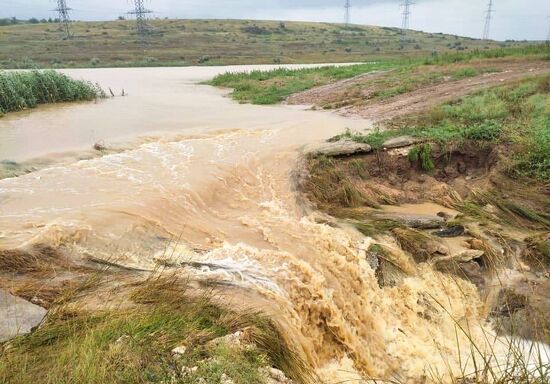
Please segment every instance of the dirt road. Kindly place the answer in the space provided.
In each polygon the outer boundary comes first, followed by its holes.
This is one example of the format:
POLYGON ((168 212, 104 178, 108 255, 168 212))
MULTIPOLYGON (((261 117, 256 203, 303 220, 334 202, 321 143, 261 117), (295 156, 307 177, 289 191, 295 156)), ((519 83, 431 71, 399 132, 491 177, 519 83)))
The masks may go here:
MULTIPOLYGON (((325 86, 312 89, 289 97, 287 104, 310 104, 323 109, 328 105, 336 109, 339 114, 350 116, 357 116, 378 121, 388 119, 424 109, 465 95, 481 89, 512 81, 527 76, 550 74, 550 62, 545 61, 513 62, 505 62, 493 61, 491 65, 490 73, 484 73, 478 76, 455 80, 443 76, 438 84, 421 85, 415 90, 383 100, 375 100, 372 96, 374 92, 379 91, 385 80, 393 75, 392 71, 365 74, 325 86), (373 80, 377 82, 377 91, 373 90, 373 80)), ((474 63, 467 67, 477 67, 474 63)), ((455 68, 467 68, 462 65, 455 68)))

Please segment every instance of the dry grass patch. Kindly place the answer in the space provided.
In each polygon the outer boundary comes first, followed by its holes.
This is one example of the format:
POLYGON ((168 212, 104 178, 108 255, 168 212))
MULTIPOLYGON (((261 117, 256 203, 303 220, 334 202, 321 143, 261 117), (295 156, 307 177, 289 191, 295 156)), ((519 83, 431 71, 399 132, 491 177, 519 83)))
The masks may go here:
MULTIPOLYGON (((209 295, 191 294, 185 281, 172 277, 156 277, 127 286, 128 296, 134 304, 112 309, 92 311, 81 309, 70 300, 53 308, 41 326, 29 335, 18 338, 4 345, 0 357, 0 381, 4 383, 129 383, 161 383, 172 382, 193 384, 201 377, 208 383, 220 382, 223 376, 230 377, 236 384, 263 383, 266 379, 263 368, 273 366, 281 369, 298 383, 308 382, 309 368, 286 343, 284 336, 272 322, 258 313, 243 314, 214 305, 209 295), (248 328, 248 343, 244 347, 223 341, 213 344, 209 341, 248 328), (179 346, 185 346, 184 354, 173 354, 172 349, 179 346)), ((80 292, 71 291, 66 296, 71 297, 80 292)))

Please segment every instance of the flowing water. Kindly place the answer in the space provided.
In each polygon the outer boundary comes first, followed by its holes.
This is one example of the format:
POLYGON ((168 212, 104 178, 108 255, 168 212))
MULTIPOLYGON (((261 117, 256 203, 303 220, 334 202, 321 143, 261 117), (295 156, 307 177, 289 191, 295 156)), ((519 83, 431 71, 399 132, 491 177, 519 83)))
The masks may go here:
POLYGON ((281 322, 287 333, 324 380, 333 383, 370 376, 421 382, 436 370, 442 373, 458 370, 469 354, 468 339, 457 327, 470 328, 474 340, 483 340, 488 329, 479 314, 482 304, 474 287, 433 271, 426 266, 407 266, 412 276, 396 287, 380 288, 364 253, 368 244, 353 230, 320 224, 299 202, 292 180, 302 145, 327 138, 346 129, 367 129, 371 123, 288 106, 265 107, 236 104, 223 95, 227 92, 197 84, 228 68, 202 68, 67 70, 70 75, 95 81, 119 94, 123 88, 128 95, 93 103, 40 108, 36 111, 14 114, 0 121, 0 158, 17 161, 64 158, 61 162, 27 175, 0 181, 0 248, 13 248, 38 243, 65 246, 76 257, 94 256, 134 268, 153 269, 158 263, 184 265, 189 273, 227 285, 235 302, 261 296, 264 309, 281 322), (64 154, 86 151, 96 142, 124 147, 123 151, 91 159, 69 161, 64 154))

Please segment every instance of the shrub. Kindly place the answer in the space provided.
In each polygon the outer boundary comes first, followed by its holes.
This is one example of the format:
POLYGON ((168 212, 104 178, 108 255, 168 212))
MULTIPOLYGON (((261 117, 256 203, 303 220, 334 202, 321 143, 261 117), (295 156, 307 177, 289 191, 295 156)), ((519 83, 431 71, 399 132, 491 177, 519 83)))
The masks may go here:
POLYGON ((211 58, 209 57, 211 56, 202 56, 198 59, 198 63, 201 64, 209 62, 211 58))
POLYGON ((433 170, 435 166, 432 160, 432 148, 431 144, 427 143, 413 147, 409 153, 408 157, 411 162, 418 162, 422 170, 429 172, 433 170))
POLYGON ((8 112, 21 110, 35 107, 40 104, 62 102, 67 102, 85 100, 91 100, 105 97, 105 94, 99 86, 85 81, 75 80, 63 74, 50 70, 44 71, 35 70, 26 72, 0 72, 0 113, 3 114, 8 112))

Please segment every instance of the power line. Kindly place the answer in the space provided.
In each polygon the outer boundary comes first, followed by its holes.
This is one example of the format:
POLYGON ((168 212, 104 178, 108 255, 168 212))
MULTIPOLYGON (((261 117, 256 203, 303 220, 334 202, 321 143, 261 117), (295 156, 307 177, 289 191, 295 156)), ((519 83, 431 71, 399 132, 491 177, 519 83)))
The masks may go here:
POLYGON ((127 12, 131 15, 135 15, 136 19, 136 23, 137 33, 140 39, 142 46, 145 42, 145 38, 148 32, 148 27, 146 22, 147 18, 147 14, 154 12, 145 8, 144 4, 144 0, 134 0, 134 4, 135 6, 133 11, 127 12))
POLYGON ((64 33, 64 38, 71 39, 72 35, 70 26, 71 22, 69 14, 70 8, 66 5, 66 0, 57 0, 57 7, 54 11, 58 12, 58 17, 60 25, 64 33))
POLYGON ((345 24, 348 25, 350 24, 351 20, 351 9, 352 5, 351 4, 351 0, 345 0, 345 6, 344 4, 345 12, 345 24))
POLYGON ((494 6, 493 0, 489 0, 488 7, 486 13, 485 25, 484 28, 482 40, 489 40, 491 22, 492 18, 492 15, 495 11, 493 6, 494 6))
POLYGON ((411 10, 411 6, 414 5, 414 2, 410 0, 404 0, 404 2, 400 5, 403 7, 402 20, 402 31, 401 29, 402 36, 402 40, 404 40, 406 33, 406 32, 409 28, 411 10))

